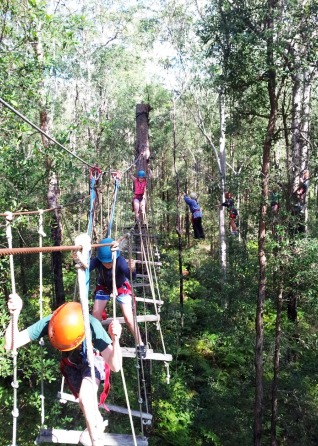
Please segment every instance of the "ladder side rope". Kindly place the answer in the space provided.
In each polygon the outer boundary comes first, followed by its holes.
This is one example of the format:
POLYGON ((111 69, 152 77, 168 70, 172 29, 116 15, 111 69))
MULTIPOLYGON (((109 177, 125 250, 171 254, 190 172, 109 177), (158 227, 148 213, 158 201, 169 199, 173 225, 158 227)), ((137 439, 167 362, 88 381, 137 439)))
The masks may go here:
MULTIPOLYGON (((116 298, 118 294, 116 283, 116 269, 117 251, 119 248, 119 244, 117 243, 111 247, 112 255, 112 260, 113 264, 112 269, 112 279, 113 287, 112 291, 113 309, 113 319, 116 320, 116 298)), ((133 423, 131 411, 129 398, 123 369, 123 365, 121 368, 121 374, 124 390, 128 412, 131 428, 134 444, 134 446, 137 446, 136 436, 133 423)))
MULTIPOLYGON (((143 421, 142 415, 143 411, 142 405, 143 401, 141 389, 140 378, 140 373, 141 373, 141 377, 143 384, 144 397, 146 409, 146 412, 149 413, 147 395, 145 385, 145 376, 143 364, 142 359, 139 364, 137 354, 136 357, 136 361, 137 379, 138 393, 139 413, 140 411, 141 429, 143 435, 143 421), (141 368, 141 372, 140 371, 141 368)), ((132 294, 133 302, 133 307, 134 327, 135 333, 137 330, 137 308, 134 289, 132 285, 133 296, 132 294)), ((130 236, 128 245, 129 259, 130 263, 132 259, 132 239, 130 236)), ((133 285, 132 271, 130 271, 130 280, 133 285)), ((147 346, 147 341, 146 344, 147 346)))
MULTIPOLYGON (((113 318, 116 319, 116 298, 118 294, 117 290, 116 281, 116 258, 117 260, 116 252, 119 248, 119 243, 126 238, 130 243, 131 237, 130 231, 129 233, 125 234, 112 244, 112 255, 113 259, 112 276, 113 290, 112 294, 113 304, 113 318)), ((126 385, 123 368, 122 367, 121 373, 124 390, 129 418, 133 437, 134 445, 137 445, 135 432, 131 412, 129 398, 126 385)), ((115 189, 113 198, 112 209, 112 216, 110 220, 109 228, 111 228, 116 204, 117 195, 119 180, 122 176, 116 172, 114 172, 115 176, 115 189)), ((136 315, 136 311, 134 311, 134 324, 135 332, 137 332, 137 328, 136 326, 137 322, 136 315)), ((139 403, 141 399, 140 397, 139 378, 138 380, 138 385, 139 403)), ((107 237, 110 233, 108 228, 107 237)), ((143 425, 141 424, 142 433, 143 431, 143 425)), ((132 284, 132 277, 130 277, 131 281, 132 284)), ((133 231, 133 228, 130 230, 133 231)))
MULTIPOLYGON (((158 321, 157 324, 157 328, 159 331, 161 341, 164 354, 166 355, 166 351, 164 339, 161 327, 160 321, 158 321)), ((144 258, 149 260, 150 255, 149 254, 149 246, 151 246, 150 241, 146 239, 147 243, 147 251, 148 257, 146 254, 146 249, 145 251, 143 240, 141 241, 142 251, 144 258)), ((170 368, 169 363, 165 360, 164 364, 166 368, 166 379, 168 385, 170 382, 170 368)), ((156 271, 154 266, 153 270, 155 275, 156 288, 158 295, 158 299, 161 300, 161 297, 159 287, 159 283, 156 271)), ((155 300, 155 292, 153 286, 153 282, 150 287, 151 289, 153 299, 155 300)), ((156 310, 156 314, 158 315, 157 306, 155 301, 154 300, 154 305, 156 310)), ((154 257, 152 254, 151 259, 154 265, 154 257)), ((148 272, 150 271, 148 267, 148 263, 146 263, 146 267, 148 272)))
MULTIPOLYGON (((15 345, 14 328, 17 323, 14 312, 13 311, 11 315, 12 327, 12 345, 13 369, 13 380, 11 384, 13 388, 13 407, 12 414, 13 418, 12 435, 12 446, 16 446, 17 430, 17 419, 19 415, 19 411, 17 405, 17 390, 19 386, 17 378, 17 351, 15 345)), ((6 235, 8 243, 9 248, 12 248, 12 230, 11 226, 13 218, 12 213, 8 211, 6 214, 6 235)), ((9 258, 10 262, 11 284, 12 293, 16 295, 16 289, 14 268, 13 255, 11 254, 9 258)))
MULTIPOLYGON (((40 398, 41 402, 41 426, 43 426, 45 421, 45 407, 44 402, 45 398, 44 391, 44 348, 44 340, 42 336, 39 341, 39 344, 41 348, 41 353, 40 357, 41 365, 41 382, 40 386, 41 390, 40 398)), ((43 254, 41 251, 39 254, 39 299, 40 315, 40 319, 44 318, 43 317, 43 254)), ((39 246, 42 247, 43 243, 43 239, 46 235, 43 230, 43 210, 39 210, 39 226, 38 230, 39 238, 39 246)))

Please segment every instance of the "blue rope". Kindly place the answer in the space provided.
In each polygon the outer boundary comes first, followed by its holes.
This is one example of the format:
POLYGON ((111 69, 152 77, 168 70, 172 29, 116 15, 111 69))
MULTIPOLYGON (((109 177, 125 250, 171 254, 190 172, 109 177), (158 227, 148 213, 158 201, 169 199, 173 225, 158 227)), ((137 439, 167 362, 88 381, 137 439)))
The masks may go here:
POLYGON ((114 197, 112 205, 111 213, 108 227, 106 236, 107 238, 111 236, 111 232, 114 216, 116 203, 119 187, 119 180, 117 179, 115 179, 115 186, 114 197))
POLYGON ((90 186, 90 204, 89 219, 88 228, 87 232, 90 237, 92 236, 93 223, 94 213, 94 207, 96 196, 95 186, 96 182, 95 178, 92 175, 90 186))

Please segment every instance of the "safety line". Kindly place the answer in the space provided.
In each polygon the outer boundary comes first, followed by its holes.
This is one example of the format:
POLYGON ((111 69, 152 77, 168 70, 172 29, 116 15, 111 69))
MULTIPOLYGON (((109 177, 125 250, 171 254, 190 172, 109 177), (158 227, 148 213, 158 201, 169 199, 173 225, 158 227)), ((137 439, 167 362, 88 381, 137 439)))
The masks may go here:
POLYGON ((1 98, 0 97, 0 102, 19 117, 26 122, 32 127, 43 135, 48 139, 71 155, 72 156, 77 159, 82 163, 92 168, 93 166, 85 161, 81 158, 76 155, 60 143, 45 132, 40 128, 33 123, 27 118, 5 101, 1 98))

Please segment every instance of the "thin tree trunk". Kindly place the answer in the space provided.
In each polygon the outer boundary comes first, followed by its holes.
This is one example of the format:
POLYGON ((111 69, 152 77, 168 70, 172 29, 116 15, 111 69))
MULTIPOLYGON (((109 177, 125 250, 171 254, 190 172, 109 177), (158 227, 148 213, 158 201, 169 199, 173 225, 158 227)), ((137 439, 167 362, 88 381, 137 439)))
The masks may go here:
POLYGON ((272 406, 271 429, 271 446, 278 446, 278 442, 276 436, 277 425, 278 415, 278 384, 280 365, 280 356, 281 334, 281 323, 283 303, 283 291, 281 285, 279 292, 277 302, 276 324, 275 337, 275 343, 274 366, 274 373, 272 385, 272 406))
POLYGON ((263 356, 264 338, 263 315, 266 292, 266 259, 265 250, 266 228, 266 219, 269 184, 270 160, 270 155, 275 128, 277 112, 276 83, 276 76, 273 52, 274 12, 277 5, 277 0, 268 0, 267 4, 268 12, 266 27, 268 36, 267 39, 267 56, 268 78, 268 92, 270 104, 270 114, 263 149, 262 174, 262 194, 261 199, 258 241, 259 275, 259 288, 257 301, 256 318, 256 334, 255 357, 255 396, 254 419, 254 446, 261 446, 263 407, 263 356))
POLYGON ((174 171, 176 178, 176 199, 177 203, 176 218, 176 230, 178 237, 178 252, 179 274, 179 296, 181 311, 181 324, 183 327, 183 303, 184 305, 183 277, 182 273, 183 269, 183 249, 181 228, 180 221, 180 203, 181 201, 179 176, 176 164, 177 158, 176 151, 177 147, 176 136, 176 114, 175 99, 173 102, 173 161, 174 171))
MULTIPOLYGON (((224 196, 226 180, 226 153, 225 149, 226 135, 225 105, 225 100, 224 96, 221 92, 219 98, 220 120, 220 138, 219 145, 220 167, 221 204, 225 201, 225 196, 224 196)), ((225 225, 225 211, 223 206, 220 206, 219 215, 219 230, 220 252, 221 272, 222 284, 226 283, 227 275, 227 255, 226 248, 225 225)), ((225 306, 227 306, 228 302, 225 302, 225 306)))

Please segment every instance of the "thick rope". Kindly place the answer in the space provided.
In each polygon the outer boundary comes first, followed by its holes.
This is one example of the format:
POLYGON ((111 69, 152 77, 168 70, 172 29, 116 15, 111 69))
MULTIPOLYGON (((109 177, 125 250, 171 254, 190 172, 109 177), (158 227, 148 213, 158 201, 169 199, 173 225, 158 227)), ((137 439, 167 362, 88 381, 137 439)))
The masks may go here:
POLYGON ((75 243, 80 243, 83 247, 82 252, 76 252, 76 256, 80 262, 76 264, 78 275, 79 295, 82 308, 84 322, 85 336, 85 343, 82 345, 86 344, 85 352, 91 372, 92 383, 94 399, 94 406, 96 429, 98 422, 98 415, 97 388, 94 363, 94 354, 93 349, 89 315, 88 300, 89 278, 89 266, 91 246, 90 241, 90 236, 87 234, 81 234, 76 238, 75 243))
MULTIPOLYGON (((12 336, 12 341, 11 352, 13 359, 13 380, 11 384, 13 388, 13 407, 12 414, 13 418, 12 437, 12 446, 16 446, 17 428, 17 419, 19 415, 19 411, 17 405, 17 390, 19 386, 17 378, 17 351, 15 345, 15 341, 14 330, 17 323, 15 319, 15 312, 11 312, 12 336)), ((13 217, 11 212, 6 212, 6 234, 9 248, 12 248, 12 232, 11 225, 13 217)), ((13 257, 14 256, 10 255, 10 263, 11 281, 11 285, 12 293, 16 295, 16 289, 14 268, 13 257)))
MULTIPOLYGON (((44 344, 44 340, 41 336, 39 343, 41 347, 41 392, 40 396, 41 404, 41 426, 45 425, 44 424, 45 418, 45 407, 44 403, 45 399, 44 390, 44 350, 43 352, 44 344)), ((40 315, 40 319, 44 318, 43 317, 43 255, 41 251, 39 254, 39 299, 40 315)), ((43 239, 46 235, 43 230, 43 212, 41 209, 39 212, 39 227, 38 231, 39 237, 39 246, 42 247, 43 243, 43 239)))
MULTIPOLYGON (((75 246, 77 245, 72 245, 70 246, 66 246, 36 247, 14 248, 8 248, 0 249, 0 256, 3 255, 29 254, 32 254, 42 252, 44 253, 64 251, 79 251, 83 250, 81 245, 75 246)), ((109 245, 109 243, 102 244, 96 243, 98 244, 92 244, 91 246, 92 248, 96 248, 109 245)), ((125 237, 124 235, 123 238, 125 237)))

